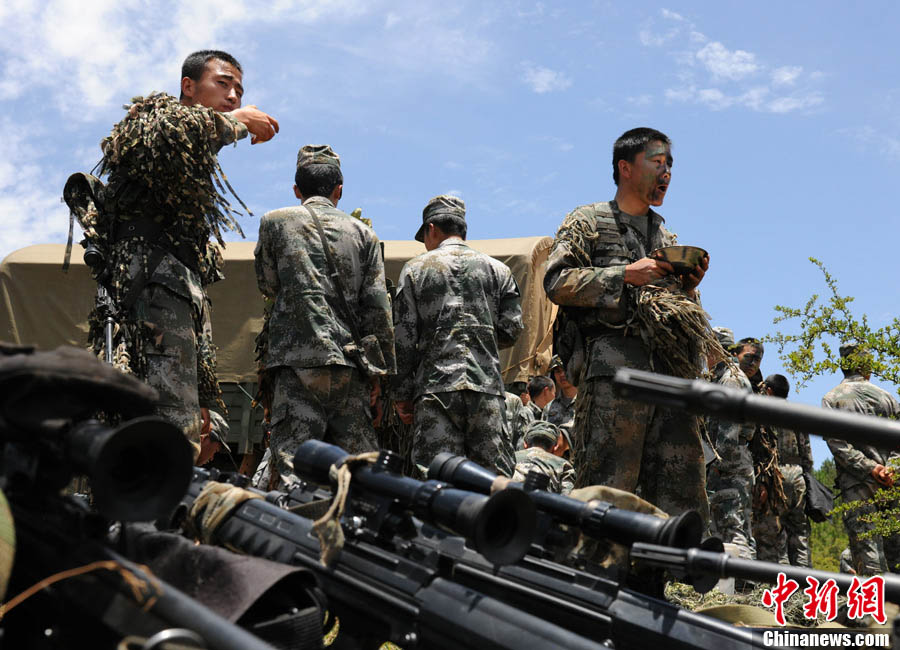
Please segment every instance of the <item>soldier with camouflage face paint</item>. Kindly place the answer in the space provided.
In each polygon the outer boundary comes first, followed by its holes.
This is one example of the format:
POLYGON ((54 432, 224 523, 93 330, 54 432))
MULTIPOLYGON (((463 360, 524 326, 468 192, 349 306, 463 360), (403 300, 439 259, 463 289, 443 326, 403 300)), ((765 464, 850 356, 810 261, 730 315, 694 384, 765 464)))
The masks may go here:
MULTIPOLYGON (((222 229, 240 230, 229 203, 216 188, 227 184, 215 156, 221 147, 252 134, 252 144, 270 140, 278 130, 278 122, 252 105, 242 108, 242 66, 228 53, 205 49, 189 55, 183 62, 180 99, 163 94, 134 98, 128 112, 102 143, 101 174, 110 174, 99 210, 85 229, 86 238, 106 250, 106 260, 101 277, 117 306, 124 309, 117 327, 117 365, 136 374, 159 392, 158 413, 181 427, 199 454, 201 430, 209 431, 209 407, 221 403, 211 329, 210 305, 205 286, 222 278, 222 255, 212 236, 223 246, 222 229)), ((90 344, 96 353, 104 350, 103 325, 95 310, 91 316, 90 344)))
MULTIPOLYGON (((746 559, 755 559, 755 544, 752 534, 752 497, 754 481, 754 467, 749 445, 756 428, 753 423, 740 423, 709 416, 707 420, 708 431, 719 458, 709 466, 707 480, 711 517, 711 530, 725 542, 733 544, 738 548, 739 556, 746 559)), ((737 359, 733 358, 731 363, 721 362, 712 369, 712 383, 752 392, 750 382, 744 373, 739 369, 737 359)), ((729 328, 717 327, 715 331, 723 348, 733 354, 736 350, 733 334, 729 328)))
POLYGON ((649 257, 652 250, 675 243, 675 237, 663 226, 663 219, 649 207, 662 205, 670 181, 673 160, 668 136, 654 129, 640 128, 623 133, 613 147, 613 177, 617 187, 615 200, 578 207, 566 217, 558 231, 547 262, 544 288, 550 300, 560 305, 578 326, 585 348, 586 366, 581 374, 573 433, 574 457, 579 486, 601 484, 632 492, 639 488, 643 498, 673 515, 696 508, 706 522, 709 516, 705 484, 705 468, 698 421, 695 415, 623 399, 613 392, 612 379, 618 367, 664 371, 666 350, 652 349, 636 321, 638 295, 642 287, 662 284, 696 302, 695 290, 708 267, 708 257, 688 275, 678 277, 669 263, 649 257))
POLYGON ((402 420, 414 426, 413 460, 425 468, 438 453, 448 451, 509 476, 513 469, 513 450, 505 430, 505 401, 498 348, 511 347, 523 329, 519 289, 507 265, 466 246, 465 203, 455 196, 438 196, 429 201, 423 211, 423 223, 415 238, 425 243, 427 251, 407 262, 401 271, 394 308, 398 375, 396 379, 397 410, 402 420))
POLYGON ((517 451, 515 455, 516 463, 512 481, 524 481, 529 471, 536 471, 549 477, 548 491, 568 495, 574 487, 575 471, 570 461, 563 457, 564 450, 567 446, 564 431, 557 426, 545 421, 535 421, 530 424, 525 433, 524 440, 524 449, 517 451))
POLYGON ((271 470, 284 484, 294 480, 291 461, 298 446, 307 439, 324 439, 353 454, 377 448, 370 409, 380 390, 379 378, 395 372, 392 318, 378 239, 369 226, 336 208, 342 195, 343 181, 338 155, 327 145, 305 145, 299 150, 294 190, 302 205, 275 210, 262 216, 256 251, 256 273, 260 291, 274 302, 268 324, 268 348, 263 364, 273 380, 270 449, 271 470), (365 376, 351 353, 358 347, 343 309, 314 215, 321 223, 350 311, 356 316, 358 333, 363 340, 373 336, 371 376, 365 376))
MULTIPOLYGON (((888 460, 898 457, 898 450, 880 449, 870 445, 854 444, 842 440, 825 439, 834 457, 837 473, 835 483, 844 502, 868 499, 880 488, 894 485, 894 472, 888 465, 888 460)), ((869 382, 870 373, 865 350, 854 344, 842 344, 840 350, 844 380, 822 398, 822 406, 875 416, 893 418, 900 417, 900 405, 891 394, 869 382)), ((845 514, 843 520, 849 539, 854 568, 859 575, 871 575, 883 573, 888 568, 882 537, 878 535, 861 540, 860 534, 871 529, 873 525, 862 521, 859 517, 873 510, 874 505, 865 508, 851 511, 845 514)))

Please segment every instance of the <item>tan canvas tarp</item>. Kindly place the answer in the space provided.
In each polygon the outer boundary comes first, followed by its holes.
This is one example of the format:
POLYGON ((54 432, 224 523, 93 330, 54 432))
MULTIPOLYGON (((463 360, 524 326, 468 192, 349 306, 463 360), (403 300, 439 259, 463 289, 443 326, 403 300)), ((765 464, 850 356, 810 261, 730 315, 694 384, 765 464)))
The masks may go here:
MULTIPOLYGON (((80 260, 81 248, 76 245, 69 273, 61 272, 64 245, 44 244, 24 248, 10 254, 0 265, 0 340, 35 344, 42 348, 52 348, 62 344, 84 345, 87 335, 87 315, 92 307, 95 288, 86 266, 80 260)), ((221 382, 255 381, 254 340, 262 325, 262 302, 256 285, 252 242, 228 243, 225 253, 227 278, 208 289, 213 305, 213 325, 214 341, 218 347, 219 375, 221 382)), ((521 290, 526 329, 514 347, 502 353, 505 382, 522 381, 546 368, 549 362, 550 328, 556 309, 546 298, 542 289, 543 267, 552 239, 548 237, 523 238, 469 241, 470 246, 507 264, 515 276, 521 290)), ((385 241, 386 274, 395 284, 403 264, 412 257, 424 251, 424 245, 414 241, 385 241)))

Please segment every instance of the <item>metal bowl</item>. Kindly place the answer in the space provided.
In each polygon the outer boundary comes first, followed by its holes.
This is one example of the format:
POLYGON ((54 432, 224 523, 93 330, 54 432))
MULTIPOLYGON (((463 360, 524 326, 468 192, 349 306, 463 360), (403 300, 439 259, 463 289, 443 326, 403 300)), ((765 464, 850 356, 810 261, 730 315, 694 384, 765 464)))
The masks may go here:
POLYGON ((673 266, 675 274, 682 275, 690 274, 703 258, 708 255, 707 251, 699 247, 691 246, 676 245, 657 249, 650 253, 649 257, 668 262, 673 266))

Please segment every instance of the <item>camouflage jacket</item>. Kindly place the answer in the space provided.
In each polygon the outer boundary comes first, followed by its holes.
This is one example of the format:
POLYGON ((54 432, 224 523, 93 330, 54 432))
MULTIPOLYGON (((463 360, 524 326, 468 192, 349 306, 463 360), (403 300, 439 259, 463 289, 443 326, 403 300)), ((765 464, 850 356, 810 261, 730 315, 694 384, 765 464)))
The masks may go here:
POLYGON ((635 217, 618 211, 613 202, 602 202, 578 207, 566 217, 559 229, 548 258, 544 283, 545 292, 551 301, 567 308, 566 313, 574 318, 586 339, 591 339, 586 378, 611 376, 621 366, 651 371, 649 350, 638 335, 626 326, 632 321, 636 302, 636 287, 625 284, 625 266, 642 258, 657 248, 675 244, 675 236, 663 227, 661 216, 650 209, 648 216, 635 217))
POLYGON ((576 405, 577 395, 571 399, 566 398, 560 390, 555 399, 546 405, 543 418, 553 424, 562 426, 573 421, 576 405))
MULTIPOLYGON (((825 395, 822 400, 822 407, 851 411, 857 413, 884 417, 900 417, 900 408, 896 399, 886 391, 876 386, 859 375, 852 375, 844 379, 840 384, 825 395)), ((855 445, 843 440, 825 439, 834 457, 838 476, 838 483, 841 491, 865 483, 874 489, 879 486, 869 473, 879 464, 886 465, 890 457, 898 456, 898 452, 881 449, 868 445, 855 445)))
POLYGON ((532 420, 544 420, 544 410, 538 407, 533 401, 529 401, 527 407, 532 415, 532 420))
POLYGON ((471 248, 458 238, 448 238, 435 249, 409 260, 401 270, 394 308, 398 376, 396 386, 398 399, 409 400, 424 394, 468 390, 501 396, 505 394, 498 350, 512 345, 523 329, 519 290, 512 274, 505 264, 471 248))
POLYGON ((537 471, 548 476, 550 480, 547 490, 554 493, 569 494, 574 487, 575 475, 574 467, 570 461, 555 455, 537 446, 533 446, 516 452, 515 456, 516 464, 512 481, 524 481, 529 471, 537 471))
POLYGON ((534 417, 530 409, 521 403, 521 399, 517 395, 507 392, 505 394, 507 424, 510 440, 514 448, 517 448, 519 442, 524 434, 524 430, 530 422, 534 421, 534 417))
POLYGON ((805 471, 813 471, 813 458, 808 434, 787 429, 772 427, 776 433, 778 449, 778 459, 780 465, 798 465, 805 471))
MULTIPOLYGON (((753 477, 754 471, 753 459, 748 445, 756 430, 756 425, 752 423, 742 423, 719 419, 715 417, 707 417, 708 432, 720 457, 712 466, 723 477, 734 476, 753 477)), ((737 362, 733 360, 733 366, 721 362, 714 371, 714 383, 752 393, 752 388, 747 377, 737 366, 737 362)))
POLYGON ((344 351, 354 340, 338 299, 317 227, 305 206, 312 206, 319 218, 331 248, 349 307, 357 319, 359 337, 375 336, 382 358, 378 365, 385 374, 394 374, 395 368, 392 318, 385 280, 384 267, 376 235, 367 225, 336 208, 327 198, 317 196, 306 199, 301 206, 293 206, 268 212, 261 218, 258 242, 255 249, 255 268, 260 291, 274 302, 268 324, 268 350, 263 363, 266 368, 281 366, 308 368, 334 365, 355 366, 354 362, 344 351))

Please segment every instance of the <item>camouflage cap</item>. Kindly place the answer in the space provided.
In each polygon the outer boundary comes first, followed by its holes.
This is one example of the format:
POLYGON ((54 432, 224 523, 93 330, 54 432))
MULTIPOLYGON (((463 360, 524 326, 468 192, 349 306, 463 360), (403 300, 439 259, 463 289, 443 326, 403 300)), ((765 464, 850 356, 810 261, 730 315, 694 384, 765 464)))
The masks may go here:
POLYGON ((729 350, 735 344, 733 330, 726 327, 714 327, 713 330, 719 342, 725 350, 729 350))
POLYGON ((528 424, 524 432, 524 442, 530 445, 539 440, 543 440, 552 445, 556 443, 560 434, 560 429, 556 425, 547 421, 537 420, 528 424))
POLYGON ((839 351, 840 357, 845 358, 850 356, 858 351, 860 347, 858 343, 854 342, 845 342, 840 345, 839 351))
POLYGON ((297 168, 310 165, 319 164, 333 165, 340 168, 340 158, 332 149, 329 145, 305 145, 300 148, 297 158, 297 168))
POLYGON ((462 226, 466 225, 465 215, 466 209, 464 201, 458 197, 447 195, 439 195, 429 200, 423 211, 423 222, 415 236, 416 241, 424 242, 424 234, 425 226, 430 222, 436 219, 457 221, 462 226))
POLYGON ((231 453, 230 448, 226 442, 226 438, 230 428, 225 419, 221 414, 213 410, 209 411, 211 421, 210 436, 212 440, 221 444, 224 449, 231 453))

